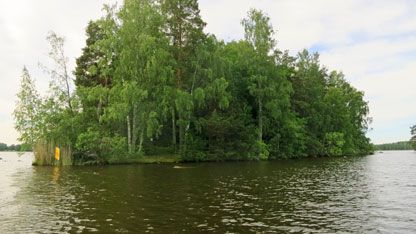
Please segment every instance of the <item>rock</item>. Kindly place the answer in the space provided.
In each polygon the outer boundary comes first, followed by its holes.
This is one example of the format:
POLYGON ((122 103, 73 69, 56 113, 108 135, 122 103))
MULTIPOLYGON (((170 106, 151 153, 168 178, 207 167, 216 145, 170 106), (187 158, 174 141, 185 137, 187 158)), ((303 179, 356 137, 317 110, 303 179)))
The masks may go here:
POLYGON ((173 168, 176 169, 186 169, 191 168, 193 167, 188 167, 175 165, 173 168))

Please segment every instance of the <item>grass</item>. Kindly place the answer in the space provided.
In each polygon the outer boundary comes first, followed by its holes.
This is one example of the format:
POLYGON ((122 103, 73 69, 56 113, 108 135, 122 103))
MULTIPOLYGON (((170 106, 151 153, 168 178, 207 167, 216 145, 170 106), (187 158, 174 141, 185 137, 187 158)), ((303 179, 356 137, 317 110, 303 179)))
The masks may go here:
POLYGON ((166 154, 162 155, 156 155, 142 156, 135 158, 113 158, 108 160, 108 164, 112 165, 121 164, 156 164, 173 163, 177 163, 181 161, 181 159, 179 155, 171 154, 166 154))

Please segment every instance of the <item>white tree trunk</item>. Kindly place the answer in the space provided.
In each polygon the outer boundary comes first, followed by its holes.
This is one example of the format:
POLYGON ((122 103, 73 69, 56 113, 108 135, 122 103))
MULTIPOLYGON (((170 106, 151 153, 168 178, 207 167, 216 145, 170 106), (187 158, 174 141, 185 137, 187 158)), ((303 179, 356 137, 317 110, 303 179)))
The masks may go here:
POLYGON ((132 141, 131 134, 131 130, 130 115, 127 115, 127 120, 126 118, 127 124, 127 131, 128 143, 128 147, 129 153, 132 153, 132 144, 130 143, 132 143, 131 139, 132 141))

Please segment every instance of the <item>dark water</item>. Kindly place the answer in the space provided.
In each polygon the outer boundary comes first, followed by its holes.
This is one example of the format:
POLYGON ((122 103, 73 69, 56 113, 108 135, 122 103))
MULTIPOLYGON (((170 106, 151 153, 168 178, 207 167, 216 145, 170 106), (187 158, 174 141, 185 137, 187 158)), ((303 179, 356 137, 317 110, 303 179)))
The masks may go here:
POLYGON ((341 232, 368 233, 416 233, 416 152, 405 151, 401 152, 388 152, 360 158, 341 158, 275 162, 206 164, 189 164, 182 168, 175 168, 171 165, 140 165, 97 167, 74 167, 60 168, 31 166, 31 156, 18 157, 12 153, 1 153, 0 168, 0 233, 25 233, 90 232, 111 233, 116 232, 149 233, 204 232, 233 233, 266 232, 279 233, 291 232, 298 233, 322 232, 327 233, 341 232))

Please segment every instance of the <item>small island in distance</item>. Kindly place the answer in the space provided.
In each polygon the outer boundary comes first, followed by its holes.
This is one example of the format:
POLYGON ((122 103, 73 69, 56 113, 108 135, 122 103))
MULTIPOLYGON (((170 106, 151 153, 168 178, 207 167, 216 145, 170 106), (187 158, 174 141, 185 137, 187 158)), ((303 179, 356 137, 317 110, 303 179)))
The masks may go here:
POLYGON ((375 150, 380 151, 397 150, 412 150, 414 149, 411 141, 401 141, 399 142, 390 143, 380 144, 374 145, 375 149, 375 150))
POLYGON ((21 151, 25 149, 26 148, 21 146, 23 145, 17 144, 12 144, 10 145, 3 143, 0 142, 0 152, 17 152, 21 151))

